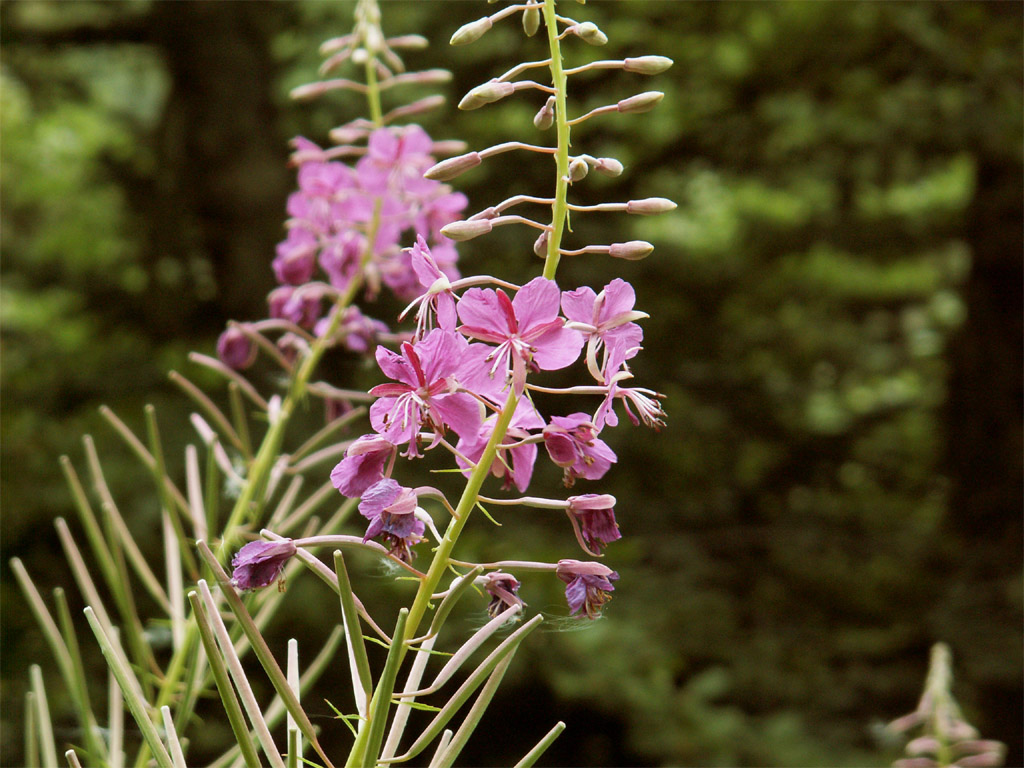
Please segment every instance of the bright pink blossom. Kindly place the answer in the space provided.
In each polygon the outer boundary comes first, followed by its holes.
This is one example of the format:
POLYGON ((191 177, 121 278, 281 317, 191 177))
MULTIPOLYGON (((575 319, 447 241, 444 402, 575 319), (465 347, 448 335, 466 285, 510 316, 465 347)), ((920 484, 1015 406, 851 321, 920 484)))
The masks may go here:
POLYGON ((418 455, 417 438, 422 427, 426 426, 440 434, 448 426, 462 437, 474 437, 481 423, 480 405, 471 395, 457 391, 464 370, 476 361, 479 366, 480 353, 473 351, 464 338, 442 329, 436 329, 416 344, 403 343, 400 355, 379 346, 375 357, 383 372, 395 382, 378 385, 369 392, 378 398, 370 408, 370 420, 374 429, 396 445, 410 443, 406 455, 418 455))
POLYGON ((564 319, 559 316, 559 289, 553 281, 538 277, 523 286, 512 300, 501 290, 473 288, 464 294, 458 304, 458 315, 463 324, 459 330, 471 338, 498 345, 489 355, 491 376, 499 373, 504 377, 511 371, 515 391, 520 394, 524 391, 527 370, 557 370, 572 364, 578 358, 584 340, 579 332, 564 327, 564 319))
POLYGON ((565 317, 572 322, 572 326, 582 332, 587 342, 586 356, 589 370, 596 379, 602 380, 601 370, 607 366, 599 363, 597 356, 603 347, 605 351, 605 364, 609 355, 613 355, 624 361, 636 355, 643 337, 642 329, 633 321, 646 317, 646 313, 633 310, 635 295, 633 287, 626 281, 616 277, 598 294, 586 286, 562 294, 561 305, 565 317))

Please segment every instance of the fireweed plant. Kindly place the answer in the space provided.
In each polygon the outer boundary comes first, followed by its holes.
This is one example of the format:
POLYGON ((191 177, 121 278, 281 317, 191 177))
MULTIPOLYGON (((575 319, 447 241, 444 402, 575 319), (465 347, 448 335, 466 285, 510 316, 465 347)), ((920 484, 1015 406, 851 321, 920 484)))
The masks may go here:
MULTIPOLYGON (((619 575, 599 558, 619 537, 615 498, 592 487, 617 461, 603 434, 624 414, 633 425, 659 428, 664 417, 658 393, 632 385, 630 363, 642 347, 633 287, 618 277, 596 287, 559 285, 556 275, 561 258, 585 255, 637 260, 654 248, 641 240, 589 246, 569 242, 571 214, 606 211, 645 215, 670 211, 675 203, 659 198, 578 206, 569 192, 592 171, 613 176, 624 170, 616 159, 574 153, 569 140, 573 126, 614 113, 641 113, 656 106, 663 94, 651 90, 584 113, 573 109, 572 86, 598 68, 655 76, 673 63, 660 55, 571 65, 574 48, 608 41, 595 24, 562 16, 552 0, 513 3, 454 32, 452 45, 471 44, 496 23, 520 21, 525 35, 546 41, 547 57, 517 65, 467 93, 458 107, 472 110, 520 92, 537 102, 535 143, 513 141, 469 152, 462 142, 436 141, 408 119, 443 103, 437 95, 401 103, 403 87, 423 88, 450 79, 447 70, 407 71, 398 53, 427 46, 419 35, 384 36, 377 0, 358 0, 352 33, 324 43, 320 81, 294 89, 299 100, 342 90, 365 96, 367 115, 331 130, 327 147, 299 137, 293 147, 299 187, 288 200, 286 232, 271 266, 279 286, 269 294, 266 319, 230 324, 217 342, 217 357, 194 353, 192 361, 224 377, 228 412, 179 372, 170 377, 198 406, 190 418, 202 445, 186 447, 183 489, 167 472, 156 413, 146 408, 147 436, 139 438, 108 408, 101 413, 145 465, 159 497, 165 562, 161 579, 132 536, 108 485, 92 439, 84 438, 88 478, 82 479, 68 457, 61 460, 89 550, 85 552, 62 518, 55 527, 85 604, 85 617, 110 669, 106 713, 94 708, 66 595, 54 590, 55 615, 19 559, 11 565, 49 644, 80 726, 64 755, 69 765, 190 765, 188 732, 198 721, 197 705, 216 690, 236 742, 214 766, 389 765, 419 758, 437 766, 452 765, 477 725, 520 644, 541 622, 520 595, 521 577, 556 578, 564 584, 568 614, 583 622, 599 618, 619 575), (456 545, 471 517, 487 520, 502 505, 566 515, 566 557, 552 563, 513 559, 482 563, 461 559, 456 545), (308 568, 335 593, 340 609, 328 641, 301 672, 294 638, 283 663, 276 660, 262 634, 285 599, 284 582, 308 568), (446 183, 495 155, 513 150, 553 167, 551 189, 539 196, 519 194, 466 216, 467 198, 446 183), (353 735, 348 755, 327 755, 300 700, 338 655, 351 672, 353 699, 335 712, 353 735), (416 586, 410 601, 391 622, 378 622, 358 598, 346 568, 345 553, 370 552, 416 586), (534 253, 508 259, 522 276, 461 275, 456 244, 514 223, 537 230, 534 253), (381 381, 367 392, 341 388, 315 378, 326 352, 373 356, 381 381), (489 619, 451 653, 434 650, 448 615, 461 599, 478 601, 489 619), (327 425, 293 449, 284 446, 291 417, 312 399, 323 401, 327 425), (409 461, 463 476, 463 491, 452 500, 435 487, 403 483, 409 461), (260 355, 284 372, 283 390, 266 397, 242 374, 260 355), (553 461, 565 485, 559 494, 527 495, 537 459, 553 461), (407 304, 394 327, 360 309, 385 291, 407 304), (277 695, 267 704, 258 701, 243 661, 254 655, 277 695), (581 383, 560 389, 544 383, 546 371, 578 370, 581 383), (540 392, 548 402, 590 403, 543 414, 532 400, 540 392), (412 709, 434 713, 424 729, 406 735, 412 709), (388 649, 382 669, 371 669, 366 642, 388 649), (136 586, 160 609, 155 622, 140 607, 136 586), (324 520, 313 513, 333 501, 337 510, 324 520)), ((26 708, 26 763, 56 765, 57 748, 41 669, 33 666, 26 708)), ((565 726, 559 722, 519 762, 531 766, 565 726)))

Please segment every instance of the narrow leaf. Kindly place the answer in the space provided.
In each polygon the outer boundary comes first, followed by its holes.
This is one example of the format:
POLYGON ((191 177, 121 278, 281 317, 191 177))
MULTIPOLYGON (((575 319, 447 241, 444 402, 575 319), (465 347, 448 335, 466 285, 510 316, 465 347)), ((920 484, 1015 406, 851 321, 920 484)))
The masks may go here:
POLYGON ((515 764, 514 768, 531 768, 539 758, 562 732, 566 726, 565 722, 559 721, 520 761, 515 764))
POLYGON ((31 665, 29 671, 35 706, 35 713, 42 759, 43 766, 56 768, 58 763, 51 716, 49 710, 41 669, 39 665, 31 665))
POLYGON ((338 582, 338 588, 348 651, 352 662, 353 691, 355 695, 358 712, 365 717, 373 688, 372 677, 362 633, 361 626, 350 581, 341 551, 334 550, 334 564, 338 582))

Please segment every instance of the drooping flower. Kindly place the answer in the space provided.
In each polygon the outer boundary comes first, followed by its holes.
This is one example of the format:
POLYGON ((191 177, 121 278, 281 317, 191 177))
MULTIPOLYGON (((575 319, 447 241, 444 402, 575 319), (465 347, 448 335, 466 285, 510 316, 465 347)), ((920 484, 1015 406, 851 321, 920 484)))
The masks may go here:
POLYGON ((416 337, 420 338, 433 327, 435 317, 437 327, 454 332, 457 318, 454 293, 452 289, 449 275, 445 273, 437 262, 423 237, 419 235, 416 243, 410 251, 411 266, 422 287, 426 289, 403 313, 407 312, 414 306, 418 305, 416 316, 416 337))
POLYGON ((565 417, 553 416, 543 432, 545 446, 552 461, 564 469, 564 485, 570 488, 578 477, 592 480, 601 478, 617 460, 615 453, 605 443, 597 437, 597 429, 586 413, 576 413, 565 417))
POLYGON ((436 328, 417 344, 403 343, 400 356, 380 346, 377 350, 376 359, 383 372, 396 382, 377 385, 369 393, 379 398, 370 407, 370 421, 375 430, 396 445, 410 443, 406 455, 418 455, 417 439, 420 429, 425 425, 439 434, 448 426, 462 437, 475 436, 481 421, 480 406, 470 394, 456 391, 464 368, 477 361, 481 353, 471 351, 471 346, 460 335, 436 328))
POLYGON ((611 598, 610 593, 615 590, 612 582, 619 578, 618 573, 599 563, 564 559, 558 562, 555 573, 566 585, 565 594, 572 615, 577 615, 582 611, 589 619, 599 618, 601 609, 611 598))
POLYGON ((256 345, 243 331, 236 327, 229 327, 219 336, 217 344, 217 354, 219 359, 230 368, 237 370, 242 370, 251 366, 255 360, 257 353, 256 345))
POLYGON ((359 497, 372 485, 383 479, 385 466, 395 454, 397 447, 385 438, 378 435, 363 435, 351 444, 346 451, 346 456, 335 467, 331 473, 331 481, 335 488, 344 495, 351 498, 359 497))
POLYGON ((244 545, 232 558, 232 574, 231 583, 240 590, 251 590, 267 586, 277 579, 289 559, 298 551, 291 539, 278 541, 257 540, 244 545))
POLYGON ((393 479, 385 478, 370 486, 363 494, 359 506, 360 514, 367 518, 370 522, 363 538, 364 542, 379 536, 384 540, 391 554, 405 562, 410 562, 413 558, 411 547, 422 540, 426 524, 416 516, 417 498, 413 490, 402 486, 393 479))
POLYGON ((498 345, 489 355, 491 375, 506 376, 510 371, 516 394, 524 392, 527 370, 557 370, 572 364, 578 358, 584 340, 579 332, 564 327, 565 320, 559 316, 559 291, 555 282, 539 276, 523 286, 512 300, 501 290, 472 288, 463 295, 457 306, 458 315, 463 325, 458 329, 468 337, 498 345))
POLYGON ((524 606, 525 602, 517 595, 521 584, 513 575, 498 571, 488 573, 484 577, 484 588, 491 597, 487 610, 488 614, 493 618, 514 605, 524 606))
MULTIPOLYGON (((545 423, 530 401, 525 398, 518 402, 508 429, 498 448, 498 452, 491 466, 491 474, 503 480, 503 489, 507 490, 514 485, 521 492, 525 492, 530 482, 537 454, 537 447, 535 443, 516 444, 530 436, 529 430, 543 427, 545 423)), ((479 461, 493 432, 498 415, 492 415, 485 420, 474 438, 460 440, 456 447, 459 452, 473 463, 479 461)), ((463 459, 457 456, 457 461, 467 472, 470 468, 463 459)))
POLYGON ((620 539, 621 535, 614 514, 615 498, 607 494, 586 494, 578 496, 570 497, 568 513, 578 540, 582 548, 590 554, 600 556, 601 550, 610 542, 620 539))

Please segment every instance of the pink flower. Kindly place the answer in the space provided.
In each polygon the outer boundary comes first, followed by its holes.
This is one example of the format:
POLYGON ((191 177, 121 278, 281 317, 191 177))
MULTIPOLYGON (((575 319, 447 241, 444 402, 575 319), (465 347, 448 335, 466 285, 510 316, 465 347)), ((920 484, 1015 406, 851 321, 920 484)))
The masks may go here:
POLYGON ((572 364, 578 358, 584 340, 579 332, 564 327, 564 319, 559 316, 559 289, 553 281, 538 277, 523 286, 511 301, 502 290, 472 288, 464 294, 458 304, 458 315, 463 324, 459 330, 471 338, 498 345, 487 358, 492 362, 490 374, 512 372, 513 385, 518 395, 524 391, 527 370, 557 370, 572 364))
POLYGON ((449 426, 461 437, 475 437, 481 421, 480 407, 472 395, 457 391, 462 370, 480 357, 462 337, 437 328, 416 344, 402 343, 401 356, 379 346, 375 357, 383 372, 396 382, 377 385, 369 393, 379 398, 370 408, 370 420, 374 429, 397 446, 409 442, 408 456, 418 455, 417 440, 420 429, 425 425, 439 433, 449 426))
POLYGON ((290 538, 280 541, 267 541, 259 540, 248 543, 235 554, 232 560, 232 574, 231 583, 239 589, 250 590, 267 586, 277 579, 288 559, 296 553, 297 549, 290 538))
MULTIPOLYGON (((503 480, 503 489, 507 490, 514 485, 521 492, 525 492, 530 482, 537 454, 537 446, 532 443, 513 445, 530 436, 529 429, 536 429, 544 426, 544 422, 529 400, 524 398, 518 402, 509 427, 491 467, 491 474, 503 480)), ((492 435, 497 415, 485 419, 474 439, 461 439, 455 448, 472 462, 478 462, 492 435)), ((457 462, 468 472, 469 468, 465 461, 457 457, 457 462)))
POLYGON ((424 522, 416 517, 417 497, 413 490, 402 486, 391 478, 385 478, 366 489, 359 505, 360 514, 369 519, 370 523, 363 538, 364 542, 380 535, 389 547, 391 554, 406 562, 410 562, 413 557, 410 547, 420 541, 425 528, 424 522))
POLYGON ((617 459, 615 453, 601 440, 597 438, 597 430, 587 414, 576 413, 566 417, 553 416, 543 431, 545 446, 552 461, 564 469, 564 483, 566 487, 571 487, 578 476, 587 479, 600 479, 617 459))
POLYGON ((434 324, 434 317, 439 328, 454 332, 457 318, 455 299, 449 276, 439 266, 422 235, 418 235, 416 243, 410 250, 411 266, 421 285, 426 291, 409 306, 402 315, 414 306, 419 305, 416 314, 416 337, 422 337, 434 324))
POLYGON ((635 295, 633 287, 626 281, 616 277, 598 294, 586 286, 562 294, 561 305, 566 318, 573 323, 573 327, 581 331, 587 341, 587 364, 592 374, 599 382, 604 380, 600 372, 606 367, 598 362, 597 355, 603 346, 606 351, 605 364, 609 353, 618 356, 622 361, 634 357, 639 350, 643 335, 642 329, 633 321, 647 317, 646 313, 633 310, 635 295))
POLYGON ((578 540, 583 549, 591 555, 600 556, 601 550, 610 542, 622 538, 614 514, 615 498, 607 494, 585 494, 580 496, 569 497, 568 513, 578 540))
POLYGON ((361 496, 366 489, 384 478, 384 467, 395 454, 396 446, 386 439, 378 435, 364 435, 352 443, 347 449, 345 458, 339 462, 331 473, 332 484, 345 496, 352 498, 361 496))
POLYGON ((565 559, 558 562, 555 574, 567 584, 565 593, 572 615, 576 615, 583 611, 590 619, 599 618, 601 607, 611 599, 610 593, 615 590, 612 582, 619 578, 618 573, 599 563, 565 559))

